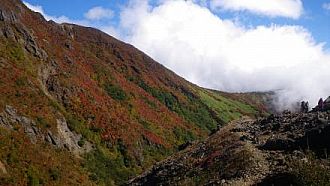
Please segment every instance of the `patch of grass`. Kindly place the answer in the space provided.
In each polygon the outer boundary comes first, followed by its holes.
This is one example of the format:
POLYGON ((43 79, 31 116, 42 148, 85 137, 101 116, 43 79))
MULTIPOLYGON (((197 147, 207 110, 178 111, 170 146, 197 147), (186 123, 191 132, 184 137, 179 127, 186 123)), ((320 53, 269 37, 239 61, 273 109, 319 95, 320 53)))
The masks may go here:
POLYGON ((55 168, 50 168, 49 171, 49 175, 52 180, 55 181, 59 180, 61 177, 61 173, 57 167, 55 168))
POLYGON ((155 163, 162 160, 166 157, 173 153, 174 152, 162 146, 150 144, 149 145, 145 145, 143 148, 143 152, 144 162, 145 167, 149 167, 153 165, 155 163))
POLYGON ((127 95, 126 94, 119 86, 108 83, 104 85, 104 88, 109 96, 114 99, 117 100, 122 101, 127 99, 127 95))
POLYGON ((22 48, 18 46, 14 46, 10 48, 10 51, 11 57, 17 61, 21 61, 25 60, 25 56, 24 52, 22 48))
POLYGON ((199 91, 199 94, 202 101, 217 114, 217 116, 223 120, 226 123, 239 118, 245 114, 249 115, 253 115, 257 112, 252 106, 242 103, 238 101, 229 99, 222 96, 213 92, 204 90, 206 91, 199 91))
MULTIPOLYGON (((99 134, 102 131, 98 130, 95 130, 98 128, 92 127, 93 128, 88 128, 87 124, 82 120, 79 120, 67 113, 66 118, 69 129, 76 132, 77 133, 82 135, 84 139, 85 139, 96 144, 100 144, 101 142, 101 138, 99 134)), ((82 141, 81 143, 83 143, 82 141)))
POLYGON ((18 87, 22 87, 27 85, 28 83, 27 77, 22 77, 18 78, 15 82, 15 83, 18 87))
POLYGON ((187 131, 181 128, 177 127, 175 127, 173 131, 176 137, 181 144, 189 141, 193 141, 196 140, 196 136, 190 131, 187 131))
POLYGON ((132 158, 129 156, 127 148, 123 141, 120 138, 117 143, 117 148, 120 153, 121 154, 123 158, 124 164, 126 167, 130 167, 132 164, 132 158))
POLYGON ((84 166, 91 172, 90 179, 100 185, 119 185, 124 184, 124 180, 128 180, 129 176, 131 175, 133 170, 125 167, 123 157, 119 156, 111 156, 107 153, 107 149, 105 149, 99 146, 97 149, 89 153, 85 156, 85 161, 84 166))
POLYGON ((38 125, 39 123, 41 127, 42 126, 44 128, 49 128, 52 126, 42 117, 37 117, 36 122, 37 120, 38 125))
POLYGON ((151 130, 152 128, 151 129, 151 124, 147 121, 143 119, 139 118, 138 120, 140 124, 142 124, 145 129, 151 130))
POLYGON ((148 86, 144 81, 140 80, 136 83, 147 92, 157 99, 162 103, 170 110, 177 113, 178 115, 182 116, 185 120, 194 124, 200 128, 206 131, 211 131, 217 128, 218 123, 214 117, 209 111, 206 105, 203 104, 199 99, 194 97, 190 94, 186 94, 187 103, 181 103, 173 93, 161 90, 148 86))
POLYGON ((5 40, 1 40, 0 51, 0 57, 6 58, 17 62, 21 62, 25 60, 26 59, 25 54, 23 49, 18 43, 11 41, 5 40))
POLYGON ((38 174, 38 170, 34 167, 32 166, 31 165, 27 171, 28 183, 29 186, 39 186, 40 184, 40 180, 38 174))
POLYGON ((148 104, 151 108, 155 109, 159 108, 158 107, 156 103, 151 101, 144 97, 141 99, 145 100, 143 101, 148 104))

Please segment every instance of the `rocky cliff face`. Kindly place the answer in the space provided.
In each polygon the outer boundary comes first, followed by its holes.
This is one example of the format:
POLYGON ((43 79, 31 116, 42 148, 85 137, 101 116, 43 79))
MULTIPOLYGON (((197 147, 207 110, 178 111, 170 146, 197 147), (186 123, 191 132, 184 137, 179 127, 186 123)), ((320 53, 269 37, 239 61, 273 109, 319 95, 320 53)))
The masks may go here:
POLYGON ((272 115, 264 119, 254 120, 247 118, 232 122, 230 124, 208 138, 204 142, 193 144, 184 150, 156 165, 151 169, 140 176, 130 181, 128 185, 212 185, 328 185, 330 182, 330 162, 328 156, 329 152, 330 128, 330 113, 326 112, 300 113, 295 113, 285 112, 280 115, 272 115))

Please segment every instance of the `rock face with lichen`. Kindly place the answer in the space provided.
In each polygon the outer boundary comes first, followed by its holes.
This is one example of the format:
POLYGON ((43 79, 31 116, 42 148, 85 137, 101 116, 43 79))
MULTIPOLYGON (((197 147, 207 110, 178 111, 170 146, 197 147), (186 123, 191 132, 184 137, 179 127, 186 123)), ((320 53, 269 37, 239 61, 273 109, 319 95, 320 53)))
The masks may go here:
POLYGON ((82 154, 88 152, 92 149, 92 145, 88 142, 83 145, 79 146, 78 143, 82 138, 82 134, 77 134, 69 129, 66 121, 63 117, 57 120, 57 130, 53 133, 49 130, 43 133, 38 127, 35 121, 23 116, 19 115, 15 109, 10 106, 6 106, 4 113, 0 113, 0 126, 12 130, 16 127, 20 126, 24 129, 24 133, 29 137, 32 143, 36 143, 38 139, 40 140, 44 140, 49 143, 59 148, 65 148, 77 155, 82 154))
POLYGON ((12 107, 7 105, 4 111, 5 112, 0 113, 0 126, 10 129, 12 129, 16 126, 14 125, 20 125, 24 128, 24 132, 28 135, 31 140, 31 142, 35 143, 40 133, 40 132, 35 122, 26 117, 18 115, 16 110, 12 107))
POLYGON ((253 120, 246 118, 232 122, 225 127, 202 142, 193 144, 189 146, 184 150, 157 164, 150 170, 130 181, 127 185, 185 185, 189 184, 196 185, 326 185, 330 183, 330 163, 328 156, 330 149, 330 113, 326 112, 298 113, 284 112, 279 115, 271 115, 265 118, 257 120, 253 120))

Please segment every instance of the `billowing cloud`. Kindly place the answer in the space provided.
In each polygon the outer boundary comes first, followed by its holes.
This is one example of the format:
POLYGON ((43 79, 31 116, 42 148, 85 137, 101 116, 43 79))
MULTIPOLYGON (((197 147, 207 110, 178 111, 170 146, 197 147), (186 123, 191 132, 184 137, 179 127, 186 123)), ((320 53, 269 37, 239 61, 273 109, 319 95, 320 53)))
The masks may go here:
POLYGON ((286 17, 296 19, 300 17, 302 15, 303 11, 303 5, 301 1, 302 0, 211 0, 210 4, 212 9, 219 9, 235 11, 248 11, 256 14, 269 16, 272 17, 286 17))
POLYGON ((111 9, 107 9, 99 6, 91 8, 85 15, 85 19, 86 18, 90 20, 94 20, 109 19, 113 18, 114 14, 114 13, 111 9))
POLYGON ((193 82, 205 87, 234 92, 259 91, 266 91, 273 90, 278 92, 278 105, 282 108, 288 108, 297 101, 307 99, 315 103, 319 97, 327 97, 330 93, 330 84, 323 81, 330 78, 330 56, 324 51, 322 43, 316 43, 310 33, 301 26, 290 26, 282 25, 260 26, 253 28, 246 28, 232 21, 219 18, 206 8, 189 1, 166 1, 156 7, 150 7, 147 2, 141 3, 132 3, 121 13, 122 25, 121 33, 127 33, 125 40, 134 45, 180 75, 193 82))

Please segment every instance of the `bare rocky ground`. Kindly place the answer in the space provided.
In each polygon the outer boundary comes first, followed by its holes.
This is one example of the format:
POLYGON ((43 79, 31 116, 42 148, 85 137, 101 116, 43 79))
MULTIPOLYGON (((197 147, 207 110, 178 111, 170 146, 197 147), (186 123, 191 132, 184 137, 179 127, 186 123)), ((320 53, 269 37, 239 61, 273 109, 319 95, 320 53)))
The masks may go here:
POLYGON ((139 176, 129 181, 128 185, 330 185, 330 177, 329 160, 328 156, 330 147, 330 113, 326 112, 298 113, 283 112, 281 115, 270 115, 269 117, 256 120, 245 118, 232 122, 202 142, 196 142, 189 145, 184 150, 153 166, 150 170, 139 176))

